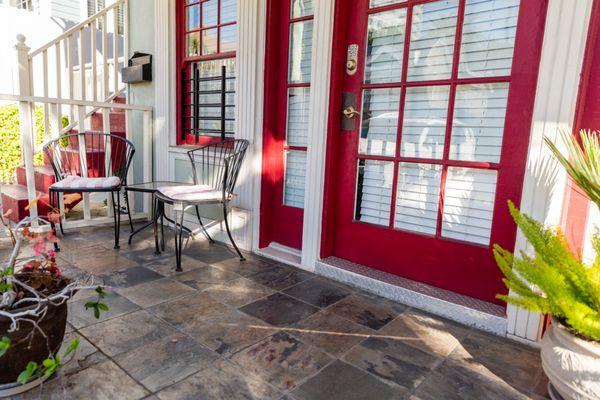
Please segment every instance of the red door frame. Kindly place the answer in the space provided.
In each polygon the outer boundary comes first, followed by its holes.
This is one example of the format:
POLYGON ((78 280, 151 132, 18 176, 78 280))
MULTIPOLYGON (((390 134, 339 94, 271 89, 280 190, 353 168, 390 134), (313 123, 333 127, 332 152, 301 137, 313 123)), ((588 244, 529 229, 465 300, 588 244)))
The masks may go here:
POLYGON ((288 82, 289 46, 290 28, 293 23, 312 19, 313 16, 290 18, 290 0, 267 0, 267 22, 265 66, 265 95, 263 133, 260 221, 260 230, 259 247, 263 248, 274 242, 293 248, 300 249, 302 244, 302 234, 304 210, 301 208, 284 205, 285 153, 288 150, 307 151, 306 147, 287 146, 286 141, 286 133, 288 88, 297 87, 309 87, 311 83, 292 84, 288 82))
MULTIPOLYGON (((363 43, 366 26, 366 16, 359 23, 347 21, 352 7, 356 7, 356 3, 349 0, 337 0, 335 10, 335 17, 331 99, 327 146, 321 258, 339 254, 342 246, 347 249, 343 258, 422 282, 484 300, 501 304, 494 296, 498 293, 505 293, 506 289, 501 280, 501 274, 494 262, 490 246, 481 246, 445 239, 420 237, 413 241, 414 234, 352 221, 354 194, 340 189, 339 183, 345 181, 348 189, 356 179, 356 168, 351 174, 343 165, 353 165, 352 160, 356 159, 358 143, 358 127, 352 133, 339 131, 341 94, 345 84, 345 65, 346 46, 351 43, 363 43), (407 255, 411 252, 421 259, 416 269, 413 262, 399 263, 400 251, 407 255), (360 246, 350 238, 360 236, 360 246), (407 247, 398 248, 399 237, 407 247), (375 265, 371 260, 375 251, 378 261, 375 265), (354 230, 353 236, 344 235, 350 229, 354 230)), ((525 170, 530 131, 547 4, 547 0, 522 0, 520 9, 511 77, 504 79, 471 79, 478 83, 503 81, 510 82, 505 129, 505 140, 501 155, 502 168, 498 175, 491 242, 509 249, 515 248, 516 228, 505 205, 509 199, 519 205, 525 170), (507 137, 511 138, 509 146, 506 142, 507 137)), ((465 0, 460 0, 455 49, 455 58, 459 57, 461 21, 465 0)), ((364 65, 364 50, 359 53, 359 69, 355 76, 362 76, 364 65)), ((403 3, 410 6, 424 3, 429 0, 410 0, 403 3)), ((395 4, 376 9, 380 11, 399 7, 395 4)), ((451 85, 451 103, 456 81, 448 80, 451 85)), ((452 123, 447 123, 446 139, 447 144, 452 123)), ((449 104, 448 122, 452 121, 452 104, 449 104)), ((405 54, 408 54, 409 39, 405 43, 405 54)), ((445 164, 461 166, 464 164, 453 162, 445 164)), ((407 21, 407 32, 411 25, 410 17, 407 21)), ((458 64, 454 61, 454 71, 458 64)), ((470 83, 463 79, 460 83, 470 83)), ((371 156, 363 158, 377 159, 371 156)))

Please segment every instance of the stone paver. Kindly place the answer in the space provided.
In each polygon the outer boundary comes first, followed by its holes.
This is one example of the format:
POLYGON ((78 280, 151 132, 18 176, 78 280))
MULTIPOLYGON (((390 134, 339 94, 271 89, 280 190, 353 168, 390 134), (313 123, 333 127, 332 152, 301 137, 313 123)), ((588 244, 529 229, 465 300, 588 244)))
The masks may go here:
MULTIPOLYGON (((191 241, 183 251, 183 272, 175 272, 171 232, 166 232, 167 250, 159 255, 154 255, 154 244, 148 231, 136 238, 130 247, 123 238, 120 251, 112 249, 112 227, 97 227, 68 232, 62 243, 59 262, 66 273, 76 276, 91 273, 111 287, 104 302, 111 308, 97 320, 83 305, 96 298, 92 292, 79 292, 70 303, 68 329, 63 347, 74 337, 80 337, 80 348, 67 363, 61 374, 20 399, 151 399, 316 400, 409 399, 414 400, 453 399, 546 399, 546 379, 541 369, 538 351, 512 341, 487 334, 280 263, 252 255, 243 263, 228 247, 199 240, 191 241)), ((0 258, 8 254, 7 241, 0 241, 0 258)))

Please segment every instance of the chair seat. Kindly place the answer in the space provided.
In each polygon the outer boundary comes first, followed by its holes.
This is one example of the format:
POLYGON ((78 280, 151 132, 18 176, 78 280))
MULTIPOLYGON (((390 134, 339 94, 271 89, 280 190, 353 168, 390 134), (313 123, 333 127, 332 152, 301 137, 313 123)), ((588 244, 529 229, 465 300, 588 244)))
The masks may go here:
MULTIPOLYGON (((222 191, 213 188, 207 185, 184 185, 180 186, 173 186, 159 187, 158 190, 162 195, 174 201, 195 203, 210 202, 218 202, 222 201, 223 197, 222 191)), ((232 196, 228 193, 226 195, 228 199, 232 196)))
POLYGON ((67 176, 67 177, 51 185, 49 189, 62 190, 79 190, 83 191, 88 190, 106 190, 115 189, 119 187, 121 183, 120 177, 100 177, 88 178, 76 176, 67 176))

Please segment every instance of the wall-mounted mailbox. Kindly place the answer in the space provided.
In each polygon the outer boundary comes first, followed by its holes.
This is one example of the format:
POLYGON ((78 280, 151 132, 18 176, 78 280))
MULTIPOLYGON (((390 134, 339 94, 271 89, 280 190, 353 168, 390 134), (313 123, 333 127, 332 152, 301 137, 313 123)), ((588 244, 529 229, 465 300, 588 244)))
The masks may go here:
POLYGON ((122 68, 122 81, 125 83, 152 82, 152 55, 144 53, 135 52, 128 62, 128 67, 122 68))

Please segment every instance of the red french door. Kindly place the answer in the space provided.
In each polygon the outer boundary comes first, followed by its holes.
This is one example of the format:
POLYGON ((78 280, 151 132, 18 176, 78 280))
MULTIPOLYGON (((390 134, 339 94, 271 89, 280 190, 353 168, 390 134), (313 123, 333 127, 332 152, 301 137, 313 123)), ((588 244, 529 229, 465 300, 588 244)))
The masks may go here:
POLYGON ((297 249, 301 249, 302 239, 306 163, 307 159, 309 106, 311 86, 313 14, 312 0, 270 0, 268 4, 268 19, 265 82, 265 124, 263 138, 263 173, 261 191, 261 228, 260 244, 263 248, 273 242, 297 249))
POLYGON ((333 83, 344 96, 334 96, 331 110, 332 118, 325 205, 325 237, 322 256, 332 255, 418 281, 496 303, 495 294, 506 292, 492 254, 493 244, 514 248, 516 228, 508 212, 507 200, 519 202, 524 174, 547 1, 541 0, 355 0, 337 2, 338 15, 334 54, 333 83))

